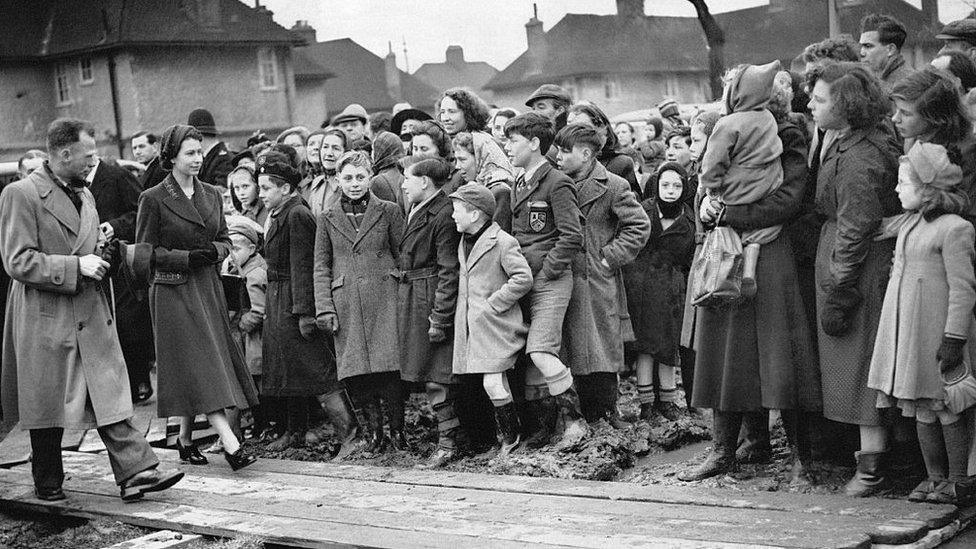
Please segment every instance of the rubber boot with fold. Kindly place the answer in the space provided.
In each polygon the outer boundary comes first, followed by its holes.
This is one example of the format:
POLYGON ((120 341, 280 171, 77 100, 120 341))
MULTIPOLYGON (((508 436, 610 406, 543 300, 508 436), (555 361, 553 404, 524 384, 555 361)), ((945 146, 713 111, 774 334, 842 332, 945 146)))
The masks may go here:
POLYGON ((457 445, 457 438, 460 433, 460 424, 454 408, 454 400, 447 400, 432 406, 438 420, 438 444, 433 454, 423 463, 416 466, 422 469, 433 469, 442 467, 456 458, 458 454, 457 445))
POLYGON ((334 459, 341 459, 353 452, 361 441, 357 440, 361 430, 357 420, 351 400, 347 392, 343 388, 316 397, 334 430, 335 435, 341 442, 340 448, 334 459))
POLYGON ((585 437, 588 431, 587 424, 581 412, 579 397, 574 387, 571 387, 564 392, 552 397, 557 413, 557 425, 561 425, 560 441, 556 443, 556 449, 564 450, 576 445, 585 437))
POLYGON ((869 452, 857 451, 855 455, 857 466, 854 477, 845 485, 845 493, 852 497, 866 497, 876 494, 880 491, 885 480, 884 474, 885 468, 884 460, 888 452, 869 452))
POLYGON ((521 442, 520 432, 521 428, 517 411, 514 403, 509 403, 503 406, 495 408, 495 416, 498 434, 498 441, 501 446, 497 457, 504 457, 510 454, 521 442))
POLYGON ((534 431, 528 434, 524 442, 525 446, 532 449, 538 449, 550 444, 555 426, 558 413, 558 409, 552 397, 547 397, 537 400, 526 401, 525 405, 528 409, 527 413, 531 415, 534 423, 537 427, 534 431))
POLYGON ((682 481, 697 481, 733 471, 736 465, 736 443, 742 420, 742 413, 713 410, 713 446, 711 451, 704 461, 698 467, 679 473, 677 478, 682 481))
POLYGON ((363 405, 363 414, 368 426, 368 431, 367 442, 364 451, 368 453, 377 453, 383 450, 387 439, 384 432, 382 407, 378 398, 372 398, 363 405))
POLYGON ((942 426, 937 423, 930 423, 916 422, 916 426, 920 447, 927 473, 927 478, 917 485, 908 496, 909 501, 924 502, 946 479, 948 475, 948 458, 942 432, 942 426))
POLYGON ((969 505, 973 498, 973 489, 967 475, 969 446, 969 434, 965 420, 961 419, 951 424, 942 426, 945 450, 947 455, 948 475, 946 480, 927 496, 926 501, 932 503, 942 503, 963 506, 969 505))

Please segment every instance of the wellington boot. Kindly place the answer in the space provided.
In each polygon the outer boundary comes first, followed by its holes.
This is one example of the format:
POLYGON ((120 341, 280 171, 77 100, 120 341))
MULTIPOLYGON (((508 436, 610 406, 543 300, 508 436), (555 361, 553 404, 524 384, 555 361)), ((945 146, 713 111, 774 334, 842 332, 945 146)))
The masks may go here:
POLYGON ((372 399, 363 406, 363 414, 368 426, 368 430, 366 438, 366 444, 362 451, 372 454, 379 453, 385 448, 387 440, 384 431, 382 410, 378 399, 372 399))
POLYGON ((852 497, 867 497, 878 493, 882 488, 885 481, 884 472, 884 462, 887 452, 865 452, 857 451, 855 455, 857 467, 854 477, 845 485, 845 493, 852 497))
POLYGON ((495 408, 495 417, 498 434, 498 441, 501 446, 497 457, 504 457, 510 454, 521 442, 520 432, 521 428, 516 408, 514 403, 509 403, 503 406, 495 408))
POLYGON ((552 397, 548 397, 538 400, 526 401, 526 405, 529 413, 535 416, 535 422, 539 428, 527 436, 523 443, 527 448, 536 449, 541 448, 549 444, 553 435, 553 431, 558 413, 558 409, 552 397))
POLYGON ((769 426, 769 412, 765 410, 754 412, 748 412, 743 414, 742 426, 739 432, 739 441, 736 453, 736 459, 738 463, 765 463, 771 460, 772 454, 769 426))
POLYGON ((653 421, 657 414, 654 403, 641 403, 640 408, 639 419, 648 422, 653 421))
POLYGON ((698 466, 678 474, 677 478, 682 481, 697 481, 733 471, 736 466, 736 455, 735 446, 742 420, 742 414, 715 410, 713 414, 713 446, 711 451, 704 461, 698 466))
POLYGON ((669 421, 677 421, 682 415, 681 408, 674 402, 665 402, 658 400, 653 405, 655 412, 669 421))
POLYGON ((566 450, 576 445, 585 437, 588 432, 587 424, 581 412, 579 398, 574 388, 571 387, 562 393, 551 398, 554 402, 558 417, 557 424, 561 425, 560 439, 556 444, 556 450, 566 450))

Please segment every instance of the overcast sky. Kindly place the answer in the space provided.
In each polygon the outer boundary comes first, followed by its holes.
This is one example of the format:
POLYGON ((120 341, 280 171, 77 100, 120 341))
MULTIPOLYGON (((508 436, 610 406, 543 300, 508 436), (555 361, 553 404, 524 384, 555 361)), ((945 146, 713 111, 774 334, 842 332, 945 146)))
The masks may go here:
MULTIPOLYGON (((400 67, 412 73, 424 62, 443 62, 447 45, 462 45, 467 61, 485 61, 502 70, 526 49, 526 41, 524 25, 532 14, 532 2, 528 0, 260 0, 261 4, 272 10, 276 22, 289 29, 297 20, 307 20, 317 31, 317 40, 322 41, 348 37, 380 56, 385 56, 391 41, 400 67), (403 54, 404 40, 407 48, 406 61, 403 54)), ((535 0, 546 32, 567 13, 611 14, 616 11, 615 0, 535 0)), ((687 0, 646 0, 645 5, 646 13, 653 15, 694 16, 695 12, 687 0)), ((950 21, 963 17, 972 9, 966 5, 966 0, 939 0, 941 21, 950 21)), ((765 4, 769 0, 710 0, 709 5, 717 12, 765 4)), ((908 0, 914 6, 920 6, 921 0, 908 0)), ((240 0, 253 6, 255 0, 240 0)))

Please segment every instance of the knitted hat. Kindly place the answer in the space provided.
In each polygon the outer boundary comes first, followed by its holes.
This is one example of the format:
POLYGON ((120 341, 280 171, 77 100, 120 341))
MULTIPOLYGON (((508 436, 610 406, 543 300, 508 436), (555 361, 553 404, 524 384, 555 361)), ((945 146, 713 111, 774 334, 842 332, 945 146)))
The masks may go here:
POLYGON ((534 102, 541 99, 553 99, 564 103, 568 105, 572 103, 572 98, 568 91, 560 86, 552 84, 544 84, 535 90, 530 97, 526 100, 525 105, 531 108, 534 102))
POLYGON ((679 107, 677 102, 673 99, 665 99, 657 105, 659 111, 662 118, 668 118, 679 117, 679 107))
POLYGON ((189 114, 187 124, 197 129, 202 134, 208 136, 216 136, 218 133, 213 116, 208 110, 200 108, 194 110, 189 114))
POLYGON ((344 122, 359 119, 363 124, 367 123, 368 116, 364 107, 359 104, 349 104, 340 114, 334 116, 331 122, 331 126, 337 126, 344 122))
POLYGON ((951 189, 960 183, 963 175, 961 167, 952 163, 948 156, 947 150, 941 145, 930 143, 916 142, 907 153, 900 158, 901 163, 908 163, 911 167, 923 185, 930 185, 940 189, 951 189))
POLYGON ((485 213, 489 220, 493 218, 496 206, 496 202, 491 190, 481 184, 475 183, 469 183, 459 187, 457 191, 449 195, 450 198, 462 201, 485 213))

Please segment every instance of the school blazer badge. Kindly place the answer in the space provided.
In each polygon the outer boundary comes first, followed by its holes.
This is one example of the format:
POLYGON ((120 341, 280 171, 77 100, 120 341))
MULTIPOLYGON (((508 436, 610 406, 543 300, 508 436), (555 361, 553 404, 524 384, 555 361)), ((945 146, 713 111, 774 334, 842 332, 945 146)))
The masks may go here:
POLYGON ((547 224, 548 218, 548 203, 541 201, 529 203, 529 227, 535 232, 542 232, 547 224))

